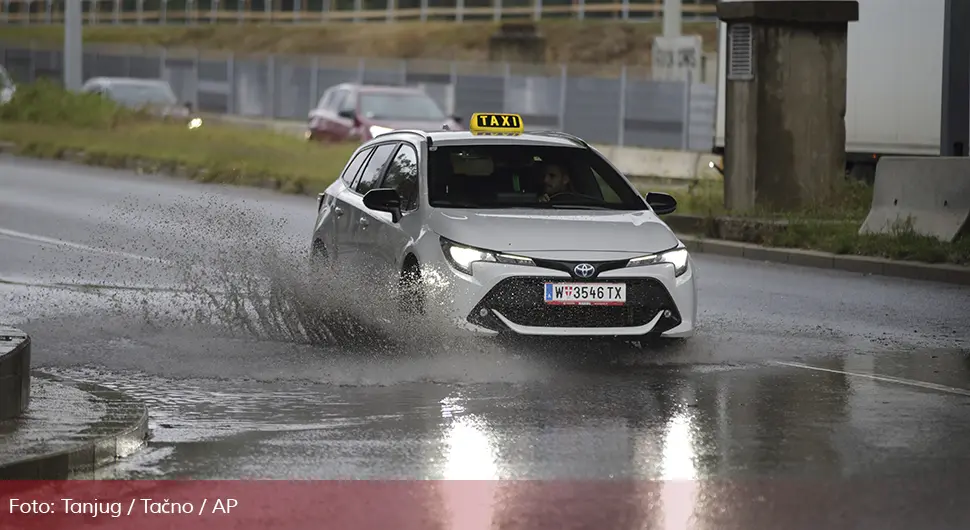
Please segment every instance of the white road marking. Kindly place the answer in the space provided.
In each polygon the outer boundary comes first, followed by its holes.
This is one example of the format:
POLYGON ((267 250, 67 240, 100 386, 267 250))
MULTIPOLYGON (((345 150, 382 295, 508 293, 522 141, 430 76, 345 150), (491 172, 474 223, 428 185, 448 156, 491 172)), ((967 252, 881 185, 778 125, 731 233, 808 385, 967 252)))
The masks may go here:
POLYGON ((142 261, 146 261, 163 264, 172 264, 167 260, 120 251, 96 247, 57 239, 0 228, 0 235, 6 236, 11 238, 25 240, 47 245, 66 247, 77 250, 115 256, 142 261))
POLYGON ((824 368, 800 363, 777 361, 773 361, 773 364, 784 366, 792 367, 864 378, 876 381, 892 383, 953 394, 970 397, 970 390, 963 389, 927 382, 903 378, 889 376, 846 371, 824 368))

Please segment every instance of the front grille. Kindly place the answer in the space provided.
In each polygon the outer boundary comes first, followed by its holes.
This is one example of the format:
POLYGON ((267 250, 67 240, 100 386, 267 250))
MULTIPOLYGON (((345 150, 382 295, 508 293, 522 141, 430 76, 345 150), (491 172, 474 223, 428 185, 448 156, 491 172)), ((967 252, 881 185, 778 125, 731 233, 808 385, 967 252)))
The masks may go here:
MULTIPOLYGON (((680 324, 681 318, 669 293, 659 280, 648 278, 595 280, 591 283, 615 282, 627 284, 627 303, 623 306, 569 306, 547 305, 544 301, 544 283, 550 279, 531 277, 516 277, 506 279, 497 284, 472 311, 468 318, 469 322, 497 331, 505 331, 507 326, 490 311, 495 310, 514 323, 525 326, 546 327, 633 327, 647 325, 660 311, 667 310, 671 312, 670 317, 662 317, 653 332, 663 332, 680 324)), ((552 281, 582 282, 557 278, 552 281)))

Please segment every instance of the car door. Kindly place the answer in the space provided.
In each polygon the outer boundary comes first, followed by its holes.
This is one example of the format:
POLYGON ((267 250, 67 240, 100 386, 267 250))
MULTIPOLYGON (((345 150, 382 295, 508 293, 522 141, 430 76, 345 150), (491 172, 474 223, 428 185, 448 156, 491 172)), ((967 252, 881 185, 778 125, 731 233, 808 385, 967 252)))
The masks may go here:
POLYGON ((310 109, 308 116, 308 133, 311 138, 328 140, 327 134, 328 112, 328 108, 337 91, 334 87, 326 90, 314 108, 310 109))
POLYGON ((341 265, 354 262, 354 254, 356 249, 350 238, 352 232, 350 226, 354 216, 348 214, 353 210, 353 205, 347 202, 349 190, 352 190, 357 178, 371 153, 373 149, 369 148, 360 151, 355 155, 345 168, 340 177, 341 186, 334 188, 333 195, 330 199, 332 203, 331 219, 329 229, 324 229, 320 235, 329 238, 329 241, 325 240, 329 256, 336 264, 341 265))
POLYGON ((421 232, 421 219, 417 213, 419 206, 419 178, 418 147, 408 142, 402 142, 392 158, 379 187, 395 189, 401 197, 402 207, 402 218, 395 224, 390 213, 366 209, 365 213, 371 218, 370 227, 373 242, 372 249, 375 265, 381 268, 380 275, 393 281, 398 279, 401 268, 401 261, 405 250, 413 239, 421 232))
POLYGON ((335 101, 335 111, 333 117, 332 129, 335 137, 339 141, 343 141, 352 140, 358 138, 356 114, 357 112, 357 98, 355 92, 351 90, 343 90, 343 96, 335 101))
POLYGON ((373 218, 365 212, 369 211, 363 204, 363 196, 371 189, 375 189, 380 182, 385 172, 391 156, 396 150, 399 142, 389 142, 376 145, 373 149, 373 153, 364 166, 357 179, 353 188, 343 192, 342 197, 348 208, 346 215, 351 217, 346 225, 347 231, 346 243, 354 248, 352 260, 354 268, 369 275, 373 273, 373 246, 375 242, 372 236, 372 228, 373 218))
POLYGON ((329 98, 322 100, 322 105, 314 113, 313 119, 317 129, 317 134, 321 139, 329 141, 339 141, 343 140, 342 134, 341 120, 336 111, 347 96, 351 92, 347 89, 336 89, 329 98))

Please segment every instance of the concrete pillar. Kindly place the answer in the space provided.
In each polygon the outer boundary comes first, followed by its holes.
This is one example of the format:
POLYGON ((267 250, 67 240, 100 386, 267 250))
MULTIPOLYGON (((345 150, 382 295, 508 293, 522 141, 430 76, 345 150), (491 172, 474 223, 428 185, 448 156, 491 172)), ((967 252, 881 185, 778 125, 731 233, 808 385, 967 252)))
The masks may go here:
POLYGON ((965 0, 946 0, 946 6, 944 24, 944 43, 941 130, 941 156, 958 157, 968 156, 970 152, 970 79, 970 17, 970 3, 965 0))
POLYGON ((773 210, 790 209, 824 203, 830 199, 837 180, 844 178, 847 53, 847 23, 859 19, 858 1, 852 0, 736 0, 718 2, 718 17, 727 24, 724 169, 726 207, 733 210, 745 210, 757 206, 773 210))

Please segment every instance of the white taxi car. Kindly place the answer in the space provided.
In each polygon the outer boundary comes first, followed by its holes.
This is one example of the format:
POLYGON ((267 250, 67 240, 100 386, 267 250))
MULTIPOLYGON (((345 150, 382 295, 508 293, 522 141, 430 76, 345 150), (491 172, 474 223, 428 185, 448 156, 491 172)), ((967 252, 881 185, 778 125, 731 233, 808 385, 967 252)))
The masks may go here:
POLYGON ((641 193, 597 150, 575 136, 555 131, 525 133, 521 117, 514 114, 474 114, 466 132, 393 130, 362 144, 351 157, 339 178, 319 197, 310 253, 315 273, 345 275, 363 288, 375 286, 399 300, 403 317, 442 318, 458 328, 479 335, 571 336, 645 338, 652 336, 683 338, 693 336, 697 314, 694 264, 686 247, 658 216, 675 211, 677 201, 666 193, 641 193))

